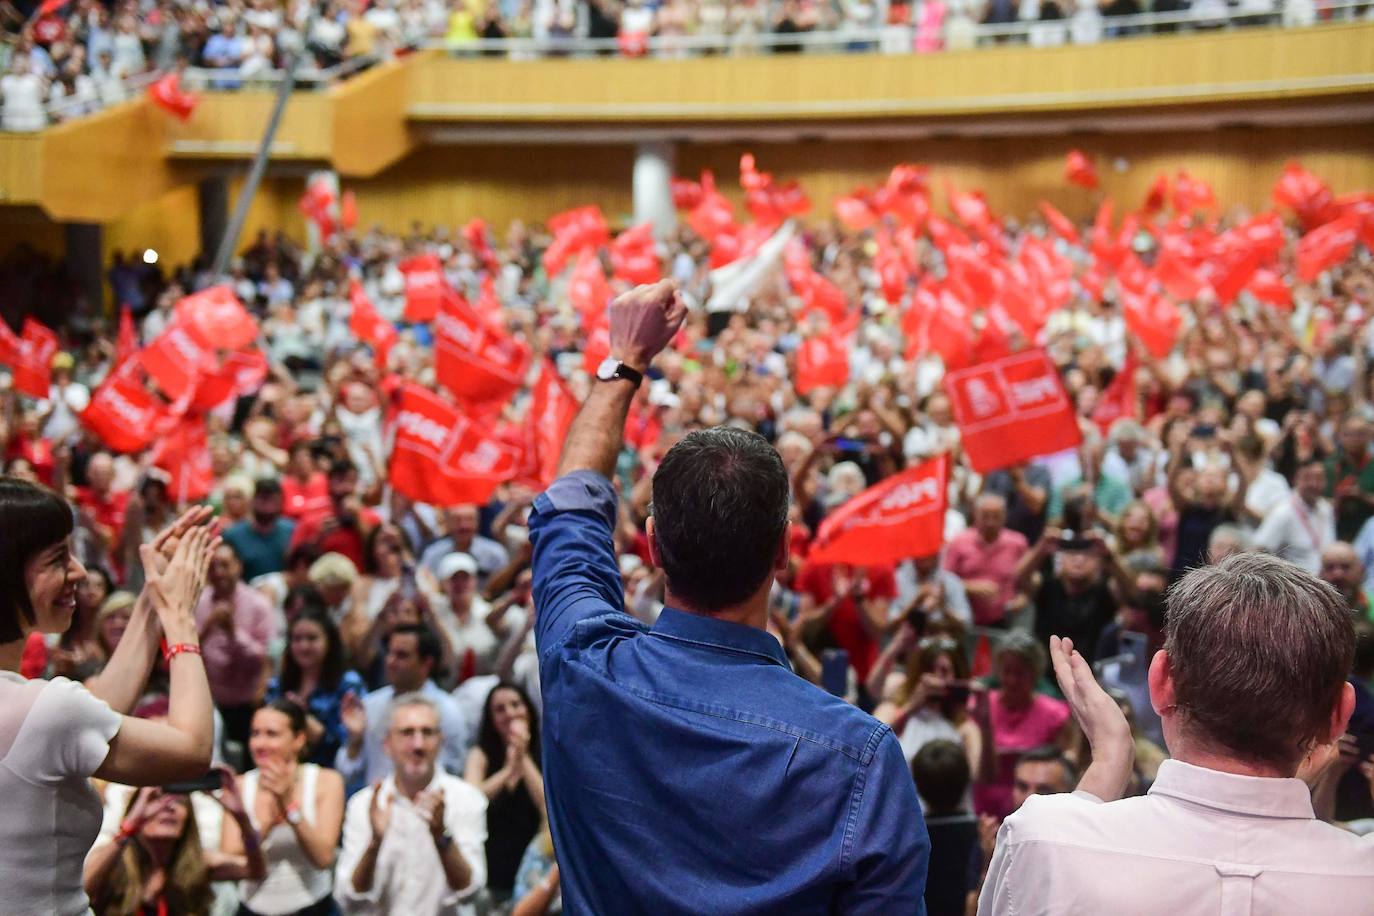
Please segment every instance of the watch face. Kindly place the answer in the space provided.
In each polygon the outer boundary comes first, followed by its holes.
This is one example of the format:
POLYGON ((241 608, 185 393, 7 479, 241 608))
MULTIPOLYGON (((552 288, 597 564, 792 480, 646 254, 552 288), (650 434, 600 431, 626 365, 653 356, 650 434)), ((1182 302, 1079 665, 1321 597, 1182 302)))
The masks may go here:
POLYGON ((612 357, 606 357, 599 366, 596 374, 598 379, 603 380, 609 380, 614 378, 616 371, 620 368, 621 362, 612 357))

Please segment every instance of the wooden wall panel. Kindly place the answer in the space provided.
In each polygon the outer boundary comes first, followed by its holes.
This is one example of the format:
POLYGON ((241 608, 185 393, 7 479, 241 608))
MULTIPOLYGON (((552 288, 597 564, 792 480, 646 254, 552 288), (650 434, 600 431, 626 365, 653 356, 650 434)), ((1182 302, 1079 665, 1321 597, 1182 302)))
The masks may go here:
POLYGON ((415 147, 415 138, 405 115, 410 74, 418 61, 407 60, 380 65, 330 90, 329 96, 333 106, 333 166, 343 175, 372 176, 401 159, 415 147))

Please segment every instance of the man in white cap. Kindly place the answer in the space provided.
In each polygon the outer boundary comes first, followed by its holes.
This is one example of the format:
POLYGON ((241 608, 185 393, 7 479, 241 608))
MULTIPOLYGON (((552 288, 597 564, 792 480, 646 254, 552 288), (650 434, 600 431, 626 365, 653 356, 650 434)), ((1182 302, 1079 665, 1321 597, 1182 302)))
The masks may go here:
POLYGON ((457 662, 457 679, 460 683, 475 675, 485 675, 493 672, 501 648, 513 625, 518 631, 524 623, 522 612, 502 605, 500 613, 493 613, 492 607, 477 592, 478 564, 471 555, 461 552, 453 552, 440 559, 436 567, 436 574, 442 593, 435 605, 435 619, 447 636, 457 662))

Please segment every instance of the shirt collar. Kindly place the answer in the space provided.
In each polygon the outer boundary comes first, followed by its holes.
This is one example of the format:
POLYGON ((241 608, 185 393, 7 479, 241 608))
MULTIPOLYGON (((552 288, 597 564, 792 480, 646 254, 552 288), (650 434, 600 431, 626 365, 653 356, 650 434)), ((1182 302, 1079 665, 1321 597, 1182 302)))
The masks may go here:
POLYGON ((1281 818, 1313 819, 1314 815, 1309 788, 1297 778, 1254 777, 1225 773, 1170 759, 1161 764, 1149 794, 1175 798, 1215 809, 1254 816, 1281 818))
POLYGON ((652 629, 655 635, 761 657, 785 667, 790 667, 784 649, 770 633, 751 626, 732 622, 702 614, 690 613, 665 606, 652 629))

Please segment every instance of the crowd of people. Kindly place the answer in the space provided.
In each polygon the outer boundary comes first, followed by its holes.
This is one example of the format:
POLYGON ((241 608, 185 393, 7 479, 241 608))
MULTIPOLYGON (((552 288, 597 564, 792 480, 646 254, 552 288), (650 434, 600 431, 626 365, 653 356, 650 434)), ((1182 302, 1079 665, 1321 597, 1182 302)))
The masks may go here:
POLYGON ((0 127, 9 131, 32 131, 124 101, 140 89, 134 78, 194 67, 184 87, 226 90, 257 84, 295 53, 305 53, 307 81, 346 63, 350 70, 424 46, 442 45, 460 54, 474 51, 482 39, 526 39, 511 54, 571 54, 584 39, 600 40, 588 53, 641 56, 657 38, 656 55, 677 56, 702 53, 797 53, 806 49, 805 35, 820 33, 839 37, 816 48, 826 51, 905 53, 967 48, 1015 39, 1039 46, 1092 43, 1112 37, 1220 26, 1235 13, 1239 24, 1309 25, 1334 15, 1328 5, 1311 0, 1157 0, 1153 3, 1136 0, 894 0, 843 2, 836 0, 484 0, 296 0, 230 0, 224 3, 69 0, 64 3, 5 4, 0 10, 0 127), (1171 14, 1177 19, 1143 28, 1127 17, 1150 12, 1171 14))
MULTIPOLYGON (((1374 732, 1374 409, 1370 400, 1374 262, 1363 244, 1311 282, 1298 277, 1290 226, 1279 263, 1293 304, 1281 309, 1246 294, 1225 308, 1205 291, 1186 303, 1175 346, 1156 357, 1127 330, 1119 297, 1076 277, 1072 302, 1049 317, 1040 336, 1077 411, 1083 445, 982 475, 971 468, 935 353, 904 353, 905 309, 884 296, 873 233, 818 219, 797 236, 807 264, 843 292, 859 320, 848 345, 848 381, 798 392, 798 346, 818 332, 782 270, 764 278, 737 312, 693 311, 632 402, 616 482, 623 497, 614 537, 626 611, 650 625, 664 609, 664 581, 648 549, 649 481, 669 447, 691 430, 722 425, 757 431, 774 443, 791 479, 791 544, 769 604, 770 628, 797 674, 870 711, 897 734, 932 833, 929 912, 962 913, 989 869, 999 823, 1033 795, 1071 791, 1092 755, 1047 672, 1049 637, 1068 636, 1127 713, 1135 750, 1128 793, 1146 792, 1168 756, 1145 672, 1166 637, 1165 592, 1183 571, 1248 551, 1265 551, 1311 571, 1340 591, 1356 627, 1354 739, 1310 779, 1320 816, 1362 832, 1374 827, 1366 737, 1374 732), (807 558, 823 520, 870 485, 940 452, 953 456, 943 550, 888 566, 855 567, 807 558), (1103 430, 1092 417, 1123 365, 1137 389, 1127 413, 1103 430)), ((398 380, 436 387, 432 328, 406 320, 405 258, 435 255, 448 285, 474 299, 494 295, 500 327, 554 363, 580 401, 592 384, 567 276, 544 270, 545 229, 513 223, 502 239, 440 227, 336 234, 315 251, 266 232, 243 250, 228 283, 259 320, 267 381, 208 413, 213 509, 222 528, 194 614, 215 708, 217 790, 104 787, 105 826, 84 875, 96 913, 173 912, 378 912, 379 899, 420 912, 552 912, 559 896, 541 765, 541 696, 531 591, 530 486, 503 484, 485 505, 425 505, 390 486, 389 456, 398 380), (400 335, 382 363, 350 328, 352 279, 400 335)), ((94 680, 141 624, 142 553, 180 511, 168 474, 145 453, 116 454, 80 418, 116 358, 114 322, 72 322, 43 401, 4 391, 4 473, 65 492, 76 508, 75 555, 87 569, 67 632, 29 645, 28 673, 94 680)), ((134 306, 144 345, 173 323, 177 301, 216 279, 194 264, 164 280, 121 260, 109 276, 116 299, 134 306)), ((685 225, 657 246, 664 269, 696 303, 712 300, 710 245, 685 225)), ((1041 238, 1085 272, 1091 245, 1056 237, 1037 217, 1001 224, 1009 253, 1041 238)), ((166 672, 156 672, 136 714, 166 717, 166 672)), ((921 270, 940 275, 950 266, 940 245, 916 239, 921 270)), ((1147 219, 1128 243, 1147 262, 1157 255, 1147 219)), ((532 409, 525 389, 499 409, 511 420, 532 409)), ((1236 209, 1211 228, 1245 222, 1236 209)))

